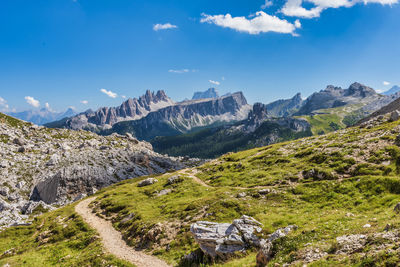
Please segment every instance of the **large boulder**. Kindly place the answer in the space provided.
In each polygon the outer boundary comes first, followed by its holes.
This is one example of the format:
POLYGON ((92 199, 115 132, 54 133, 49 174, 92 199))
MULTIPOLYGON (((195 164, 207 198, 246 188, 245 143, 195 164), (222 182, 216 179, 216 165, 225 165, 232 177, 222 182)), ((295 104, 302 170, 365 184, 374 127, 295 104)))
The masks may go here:
POLYGON ((203 252, 208 255, 214 258, 219 257, 217 258, 225 259, 237 252, 243 252, 249 247, 259 244, 259 240, 255 233, 260 233, 262 224, 250 217, 244 215, 240 219, 234 220, 233 224, 225 223, 218 223, 203 221, 197 222, 191 225, 191 232, 203 252))

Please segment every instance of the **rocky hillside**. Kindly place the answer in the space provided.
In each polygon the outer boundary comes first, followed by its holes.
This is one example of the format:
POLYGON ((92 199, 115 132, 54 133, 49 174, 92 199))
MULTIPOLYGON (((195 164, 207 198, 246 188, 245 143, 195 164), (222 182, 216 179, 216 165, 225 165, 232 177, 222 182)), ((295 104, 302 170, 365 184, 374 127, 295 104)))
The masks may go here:
MULTIPOLYGON (((314 136, 237 153, 230 153, 196 168, 190 168, 173 173, 128 180, 95 193, 96 199, 90 207, 101 219, 111 221, 128 245, 158 257, 174 266, 191 266, 214 263, 218 266, 263 266, 345 266, 395 266, 399 262, 400 228, 400 183, 398 177, 400 170, 400 122, 391 120, 391 113, 368 121, 359 127, 352 127, 325 135, 314 136)), ((0 264, 32 263, 32 254, 37 261, 49 266, 59 263, 69 266, 90 262, 97 255, 100 266, 107 266, 114 259, 105 252, 101 252, 101 244, 70 206, 39 216, 30 226, 8 229, 0 234, 0 264)))
POLYGON ((246 100, 242 92, 238 92, 214 99, 206 99, 185 101, 158 110, 158 111, 149 113, 147 116, 139 120, 116 123, 111 129, 101 132, 105 134, 117 133, 122 134, 129 133, 141 140, 150 140, 157 136, 171 136, 189 132, 197 128, 208 127, 217 124, 224 124, 242 120, 246 118, 251 109, 246 100))
POLYGON ((118 107, 104 107, 100 108, 96 111, 89 110, 68 119, 46 124, 47 127, 58 128, 63 128, 76 130, 83 129, 97 132, 104 129, 109 129, 117 122, 129 120, 137 120, 144 117, 153 111, 172 105, 174 102, 162 90, 155 93, 147 90, 145 94, 137 99, 138 98, 130 98, 118 107))
POLYGON ((369 121, 374 118, 376 118, 383 115, 400 110, 400 98, 398 98, 387 105, 376 111, 370 115, 360 120, 357 124, 358 125, 365 123, 369 121))
POLYGON ((151 174, 162 173, 171 170, 181 169, 193 161, 180 158, 171 158, 155 153, 150 143, 142 142, 128 135, 124 136, 114 135, 106 137, 102 137, 90 132, 50 129, 23 122, 0 113, 0 209, 1 215, 0 226, 16 223, 20 223, 28 217, 20 214, 29 214, 40 204, 62 205, 74 200, 93 193, 102 188, 125 179, 151 174))

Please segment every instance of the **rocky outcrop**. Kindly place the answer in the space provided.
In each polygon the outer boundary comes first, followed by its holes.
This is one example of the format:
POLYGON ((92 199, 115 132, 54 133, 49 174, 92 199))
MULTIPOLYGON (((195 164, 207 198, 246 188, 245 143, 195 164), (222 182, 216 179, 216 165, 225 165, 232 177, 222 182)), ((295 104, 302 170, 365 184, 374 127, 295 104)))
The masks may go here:
POLYGON ((157 136, 171 136, 187 132, 195 128, 209 126, 213 124, 240 121, 246 118, 251 110, 251 106, 247 104, 246 97, 240 92, 231 94, 215 99, 207 99, 186 101, 169 106, 150 113, 145 117, 139 120, 122 122, 116 124, 109 130, 102 132, 105 134, 115 133, 124 134, 128 132, 133 134, 140 140, 150 140, 157 136))
POLYGON ((180 169, 195 162, 190 159, 167 157, 154 152, 151 145, 146 142, 140 142, 131 136, 114 135, 103 137, 90 132, 61 129, 50 129, 22 122, 0 113, 0 202, 5 204, 1 213, 0 226, 13 224, 27 219, 23 213, 27 210, 35 209, 34 202, 39 202, 62 205, 68 203, 85 195, 91 195, 99 189, 125 179, 180 169), (31 208, 27 209, 28 202, 31 208))
POLYGON ((138 99, 136 98, 130 98, 118 107, 103 107, 95 111, 89 110, 63 121, 46 124, 46 126, 54 128, 64 128, 77 130, 82 129, 90 130, 95 132, 104 129, 108 129, 117 122, 129 120, 137 120, 144 117, 151 112, 174 104, 174 103, 162 90, 155 93, 147 90, 145 94, 138 99))
POLYGON ((203 92, 195 92, 192 98, 192 100, 205 99, 213 98, 217 98, 220 96, 215 88, 209 88, 209 89, 203 92))

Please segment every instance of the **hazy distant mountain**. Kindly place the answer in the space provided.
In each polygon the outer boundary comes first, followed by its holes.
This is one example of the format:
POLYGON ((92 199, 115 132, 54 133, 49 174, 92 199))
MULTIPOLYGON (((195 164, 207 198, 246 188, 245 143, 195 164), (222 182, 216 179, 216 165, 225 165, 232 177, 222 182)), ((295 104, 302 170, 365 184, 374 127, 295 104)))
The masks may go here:
POLYGON ((267 110, 269 115, 275 117, 284 117, 292 115, 294 113, 302 106, 303 102, 302 98, 300 93, 298 93, 292 98, 283 100, 283 99, 275 101, 266 105, 267 110))
POLYGON ((70 118, 69 119, 51 123, 45 126, 51 127, 73 129, 75 130, 82 129, 90 130, 95 132, 111 128, 116 122, 131 120, 137 120, 146 116, 151 112, 175 104, 162 90, 155 93, 147 90, 145 94, 138 99, 136 98, 130 98, 117 107, 104 107, 100 108, 96 111, 89 110, 70 118))
POLYGON ((77 113, 71 108, 69 108, 64 112, 56 112, 52 110, 49 108, 43 108, 39 110, 31 110, 20 112, 12 112, 7 114, 9 115, 19 119, 39 125, 42 125, 56 120, 60 120, 64 118, 73 116, 77 113))
POLYGON ((203 99, 214 98, 218 98, 219 96, 218 91, 214 88, 210 88, 206 91, 202 92, 195 92, 192 98, 192 100, 203 99))
POLYGON ((394 94, 398 92, 400 92, 400 86, 394 85, 396 86, 394 86, 390 89, 389 90, 382 93, 384 95, 390 95, 394 94))

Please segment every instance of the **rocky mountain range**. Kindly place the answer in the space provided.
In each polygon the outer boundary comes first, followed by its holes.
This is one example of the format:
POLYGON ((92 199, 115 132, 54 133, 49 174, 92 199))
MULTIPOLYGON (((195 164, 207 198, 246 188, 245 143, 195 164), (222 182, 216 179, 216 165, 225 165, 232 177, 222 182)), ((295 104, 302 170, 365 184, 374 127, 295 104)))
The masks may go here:
POLYGON ((115 134, 104 137, 85 131, 74 131, 63 129, 51 129, 20 121, 0 113, 0 215, 0 226, 22 223, 38 205, 46 206, 52 204, 62 205, 87 195, 92 194, 97 190, 125 179, 151 174, 163 173, 170 170, 180 169, 195 162, 189 159, 167 157, 154 152, 151 145, 146 142, 141 142, 129 135, 122 136, 115 134))
POLYGON ((83 129, 98 132, 102 130, 111 128, 116 122, 131 120, 138 120, 148 115, 149 113, 174 104, 174 102, 161 90, 154 93, 147 89, 146 94, 138 98, 130 98, 118 107, 104 107, 100 108, 96 111, 89 110, 68 119, 48 124, 47 125, 48 127, 59 128, 63 128, 77 130, 83 129))
POLYGON ((209 127, 213 125, 224 124, 242 120, 247 118, 251 108, 242 92, 238 92, 218 98, 192 100, 181 102, 158 110, 150 113, 145 117, 141 119, 116 123, 111 129, 103 131, 102 134, 106 134, 117 133, 121 134, 130 133, 141 140, 150 140, 157 136, 170 136, 190 132, 197 128, 209 127))
POLYGON ((66 118, 72 117, 72 116, 76 115, 76 111, 72 108, 68 108, 65 112, 58 112, 54 111, 48 107, 46 107, 39 110, 31 110, 20 112, 12 112, 6 113, 9 115, 27 122, 31 122, 37 125, 41 125, 66 118))
POLYGON ((209 88, 209 89, 203 92, 195 92, 192 98, 192 100, 203 99, 214 98, 218 98, 219 96, 219 94, 215 88, 209 88))

